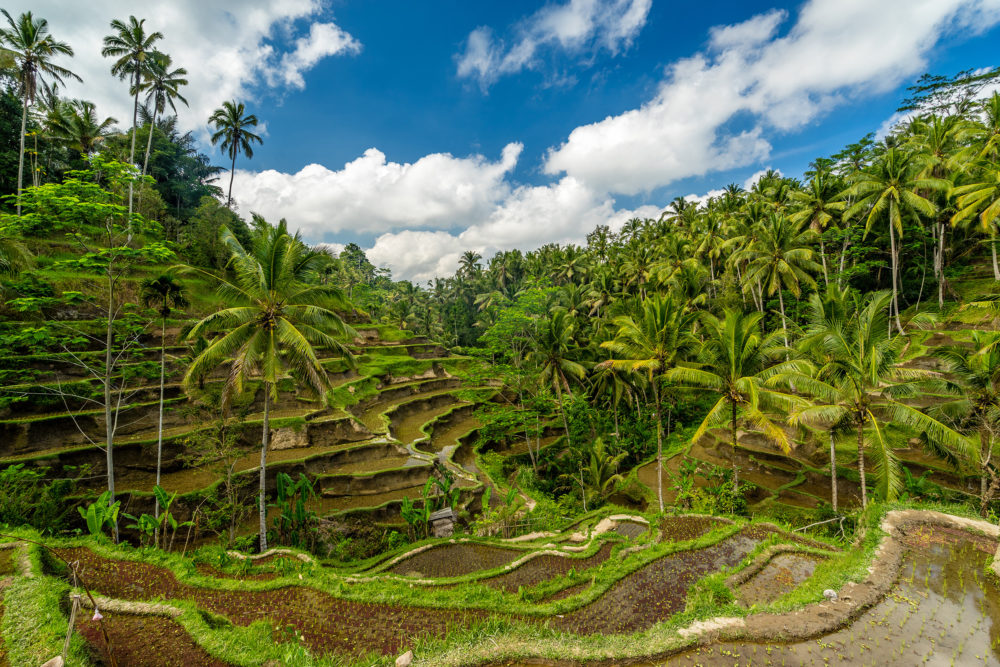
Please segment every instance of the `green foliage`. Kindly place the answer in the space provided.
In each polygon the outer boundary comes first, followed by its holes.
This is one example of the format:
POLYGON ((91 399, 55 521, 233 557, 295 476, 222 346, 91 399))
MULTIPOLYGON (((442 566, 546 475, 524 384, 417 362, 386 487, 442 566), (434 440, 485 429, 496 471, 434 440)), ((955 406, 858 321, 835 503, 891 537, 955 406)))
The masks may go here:
POLYGON ((75 491, 77 480, 66 478, 47 481, 48 468, 28 468, 23 463, 8 466, 0 472, 0 524, 11 526, 28 525, 43 533, 56 534, 68 529, 71 510, 67 497, 75 491))
POLYGON ((91 535, 102 535, 105 527, 116 526, 120 509, 121 501, 117 499, 114 503, 110 503, 111 495, 110 491, 105 491, 93 502, 84 507, 77 508, 80 515, 85 520, 88 531, 91 535))
POLYGON ((273 539, 278 543, 311 550, 315 546, 317 529, 319 520, 315 512, 306 508, 307 502, 316 497, 314 487, 304 473, 300 473, 298 480, 294 480, 287 473, 279 472, 276 479, 277 489, 276 502, 269 506, 278 510, 278 514, 274 519, 273 539))

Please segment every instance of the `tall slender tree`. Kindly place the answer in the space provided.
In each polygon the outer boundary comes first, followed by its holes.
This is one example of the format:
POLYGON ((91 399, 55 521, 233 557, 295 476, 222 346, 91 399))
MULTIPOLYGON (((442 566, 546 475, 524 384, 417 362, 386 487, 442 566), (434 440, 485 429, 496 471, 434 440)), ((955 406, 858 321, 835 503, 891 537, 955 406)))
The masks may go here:
MULTIPOLYGON (((101 56, 115 58, 110 72, 121 80, 130 79, 130 91, 133 96, 133 115, 129 159, 130 164, 135 165, 135 151, 139 104, 138 100, 142 78, 148 70, 148 62, 154 50, 155 43, 163 38, 163 34, 157 31, 147 33, 144 26, 145 19, 139 20, 132 14, 126 22, 114 18, 109 25, 114 32, 104 37, 101 56)), ((129 214, 131 218, 133 208, 133 189, 130 184, 129 197, 129 214)))
POLYGON ((187 100, 178 92, 181 86, 187 85, 187 70, 183 68, 171 70, 172 60, 169 55, 159 52, 152 52, 143 80, 139 86, 139 90, 146 93, 145 104, 152 109, 147 142, 143 163, 142 174, 146 175, 151 150, 153 134, 155 133, 157 117, 165 111, 168 105, 176 114, 175 99, 187 105, 187 100))
POLYGON ((631 316, 622 316, 613 320, 618 329, 613 340, 602 342, 601 347, 608 349, 618 358, 607 361, 602 364, 615 368, 645 375, 653 389, 655 411, 657 422, 657 470, 659 511, 663 512, 663 428, 661 391, 664 374, 695 348, 695 340, 691 333, 694 317, 672 298, 656 295, 642 303, 638 321, 631 316))
POLYGON ((7 22, 7 26, 0 29, 0 45, 13 55, 17 83, 22 102, 22 109, 16 207, 17 215, 21 216, 21 194, 23 186, 26 126, 29 106, 34 103, 39 82, 45 75, 62 84, 65 77, 83 81, 75 73, 54 63, 53 58, 60 55, 73 56, 74 52, 67 43, 55 40, 49 33, 48 22, 44 19, 35 19, 30 11, 21 14, 16 20, 4 9, 0 9, 7 22))
MULTIPOLYGON (((147 279, 141 284, 140 297, 146 307, 155 309, 161 318, 160 382, 159 395, 157 438, 156 486, 160 486, 161 478, 164 411, 166 344, 166 321, 173 310, 186 307, 188 303, 183 285, 172 274, 164 274, 155 278, 147 279)), ((157 496, 154 507, 154 517, 159 518, 159 499, 157 496)), ((157 539, 159 531, 157 522, 157 539)))
POLYGON ((242 152, 248 159, 253 157, 253 143, 262 144, 261 137, 251 132, 248 128, 257 126, 259 121, 255 114, 247 114, 244 104, 235 100, 224 102, 222 107, 216 109, 208 121, 215 127, 215 131, 211 137, 211 143, 215 145, 221 142, 221 149, 228 152, 231 162, 231 169, 230 182, 227 197, 227 206, 232 208, 232 187, 235 170, 235 162, 238 155, 242 152))
POLYGON ((228 228, 222 228, 222 241, 232 254, 230 265, 234 279, 219 281, 219 294, 229 306, 202 319, 188 333, 189 341, 211 332, 222 332, 192 363, 184 377, 184 385, 190 390, 213 368, 229 363, 230 368, 223 393, 223 406, 227 409, 234 396, 242 393, 250 380, 260 381, 264 400, 263 427, 259 476, 259 544, 261 552, 267 549, 266 507, 266 465, 270 431, 270 410, 279 380, 289 374, 314 393, 322 404, 326 404, 329 379, 314 346, 322 346, 341 355, 353 366, 353 357, 341 341, 356 335, 336 312, 336 308, 346 308, 347 304, 339 290, 331 285, 310 283, 320 255, 310 250, 295 236, 289 235, 283 225, 258 230, 251 249, 245 249, 228 228))

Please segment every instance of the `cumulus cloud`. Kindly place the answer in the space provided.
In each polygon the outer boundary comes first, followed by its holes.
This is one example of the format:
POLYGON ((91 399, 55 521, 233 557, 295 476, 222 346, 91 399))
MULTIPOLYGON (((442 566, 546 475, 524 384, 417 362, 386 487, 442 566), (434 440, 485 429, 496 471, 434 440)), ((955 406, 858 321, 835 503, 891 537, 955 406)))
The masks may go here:
POLYGON ((366 254, 373 263, 390 267, 396 276, 420 282, 455 272, 462 252, 472 249, 488 258, 500 250, 515 249, 530 250, 546 243, 583 243, 587 233, 600 224, 609 224, 613 230, 620 229, 627 220, 634 217, 657 217, 661 211, 659 207, 647 206, 632 210, 616 210, 612 198, 594 192, 572 177, 566 177, 555 183, 542 186, 523 186, 516 188, 488 214, 459 233, 408 230, 383 234, 366 254))
POLYGON ((362 229, 369 233, 378 233, 403 227, 449 229, 487 216, 511 191, 505 177, 515 166, 522 149, 521 143, 510 143, 503 149, 499 160, 492 162, 480 155, 462 158, 440 153, 425 156, 413 163, 388 162, 385 154, 373 147, 337 171, 313 163, 293 174, 269 170, 258 172, 238 171, 234 184, 234 198, 244 212, 254 211, 269 219, 287 218, 310 237, 362 229))
POLYGON ((514 29, 515 36, 509 46, 501 39, 495 37, 490 27, 482 26, 472 31, 467 38, 464 52, 457 57, 457 72, 459 77, 476 79, 484 91, 500 77, 536 66, 539 52, 544 49, 556 49, 570 54, 593 53, 603 49, 614 55, 629 47, 646 22, 652 0, 570 0, 566 4, 546 6, 520 22, 514 29))
POLYGON ((803 127, 845 100, 861 94, 887 91, 925 68, 927 54, 946 33, 983 31, 1000 21, 1000 4, 995 0, 837 0, 811 0, 802 7, 795 22, 783 36, 775 36, 787 16, 782 11, 770 11, 739 24, 711 29, 707 50, 671 64, 656 96, 638 108, 573 130, 565 142, 548 153, 544 167, 546 174, 574 176, 597 190, 633 194, 669 184, 682 178, 747 165, 766 159, 772 149, 765 136, 767 131, 789 132, 803 127))
POLYGON ((63 0, 12 0, 5 7, 13 15, 27 10, 48 20, 53 36, 72 45, 76 55, 71 59, 60 58, 58 62, 78 73, 85 82, 68 84, 66 94, 95 101, 100 115, 117 117, 123 125, 131 121, 132 109, 127 83, 110 76, 110 60, 100 56, 103 37, 111 32, 108 24, 113 18, 126 19, 130 11, 145 21, 145 29, 165 34, 156 47, 172 55, 175 66, 187 68, 189 84, 183 92, 191 107, 178 106, 180 126, 185 130, 204 130, 206 119, 222 101, 234 98, 251 101, 264 93, 304 87, 303 74, 327 56, 357 53, 361 44, 333 22, 318 20, 323 17, 324 0, 284 0, 278 3, 267 0, 245 0, 236 8, 226 3, 191 0, 154 0, 124 11, 119 0, 97 0, 70 2, 63 0))

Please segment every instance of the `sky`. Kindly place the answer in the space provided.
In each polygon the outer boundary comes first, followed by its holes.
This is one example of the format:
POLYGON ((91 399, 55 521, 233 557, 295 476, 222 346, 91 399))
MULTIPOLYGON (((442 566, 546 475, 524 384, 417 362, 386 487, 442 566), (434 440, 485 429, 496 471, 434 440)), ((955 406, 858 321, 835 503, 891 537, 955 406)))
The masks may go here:
POLYGON ((549 242, 578 243, 599 223, 618 227, 631 217, 657 217, 675 196, 704 197, 732 183, 748 185, 768 167, 799 177, 811 162, 886 126, 912 83, 923 73, 950 74, 966 69, 995 66, 1000 0, 830 0, 690 3, 662 0, 574 0, 489 2, 386 0, 148 0, 142 4, 116 0, 9 0, 2 6, 13 15, 27 10, 47 19, 53 36, 72 45, 76 57, 62 61, 85 80, 67 85, 66 94, 91 100, 126 128, 132 117, 127 84, 109 75, 110 61, 99 54, 111 18, 126 19, 132 11, 165 36, 158 46, 190 72, 178 123, 196 136, 217 165, 230 161, 208 142, 207 116, 226 99, 238 99, 259 117, 263 144, 238 160, 233 191, 239 212, 286 220, 311 243, 360 244, 374 264, 391 268, 394 278, 421 281, 453 273, 463 251, 474 250, 488 258, 500 249, 532 249, 549 242))

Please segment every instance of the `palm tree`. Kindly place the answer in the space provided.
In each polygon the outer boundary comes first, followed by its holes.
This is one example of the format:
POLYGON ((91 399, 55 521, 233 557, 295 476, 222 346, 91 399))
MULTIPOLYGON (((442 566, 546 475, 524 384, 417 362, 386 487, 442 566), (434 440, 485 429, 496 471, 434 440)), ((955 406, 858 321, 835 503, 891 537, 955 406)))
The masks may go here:
POLYGON ((746 263, 746 272, 744 276, 744 290, 755 284, 761 284, 769 297, 777 291, 785 345, 788 346, 787 320, 785 312, 782 290, 787 289, 798 298, 801 293, 801 285, 814 286, 815 282, 809 272, 819 272, 822 268, 812 260, 813 252, 808 246, 814 233, 805 226, 805 219, 795 223, 783 215, 772 213, 761 224, 756 226, 752 241, 743 249, 734 254, 733 262, 746 263))
POLYGON ((968 440, 941 422, 905 403, 904 399, 916 397, 919 384, 935 380, 934 373, 899 367, 900 357, 908 342, 905 336, 892 337, 889 325, 889 306, 893 297, 890 291, 867 294, 862 302, 850 304, 847 309, 831 308, 821 315, 823 319, 812 321, 813 336, 829 360, 820 374, 826 381, 802 373, 793 379, 797 388, 816 397, 816 405, 801 404, 790 412, 789 423, 814 422, 827 426, 848 423, 854 427, 857 437, 858 463, 863 507, 867 507, 865 448, 872 449, 878 461, 879 487, 884 498, 895 499, 902 485, 898 461, 894 455, 886 425, 898 424, 924 434, 933 442, 966 454, 971 450, 968 440))
POLYGON ((481 267, 479 263, 482 257, 479 253, 470 250, 464 252, 461 257, 458 272, 468 279, 470 279, 477 275, 481 271, 481 267))
POLYGON ((615 319, 614 324, 619 328, 613 340, 602 342, 601 347, 608 349, 619 358, 603 362, 601 365, 645 375, 652 386, 657 423, 658 498, 660 511, 664 510, 662 486, 663 466, 662 459, 663 429, 661 387, 664 374, 676 364, 694 345, 695 341, 691 333, 694 317, 671 298, 658 295, 644 301, 638 322, 630 316, 622 316, 615 319))
MULTIPOLYGON (((144 306, 156 309, 161 318, 160 382, 157 442, 156 486, 160 486, 161 475, 164 405, 165 371, 165 352, 166 342, 165 335, 166 321, 172 310, 186 307, 188 303, 183 286, 170 274, 164 274, 152 279, 145 279, 141 285, 140 298, 144 306)), ((154 517, 159 518, 159 499, 157 496, 154 507, 154 517)))
POLYGON ((219 295, 231 306, 201 319, 188 333, 189 340, 210 331, 222 331, 221 335, 193 361, 184 378, 184 385, 189 389, 212 368, 229 362, 230 370, 222 396, 224 409, 228 407, 233 396, 243 392, 248 380, 257 379, 262 383, 264 403, 259 495, 259 538, 261 552, 267 549, 265 490, 267 453, 270 429, 270 405, 278 381, 287 374, 299 380, 325 404, 329 382, 325 369, 317 357, 314 345, 321 345, 340 354, 353 366, 353 357, 339 339, 353 339, 355 333, 333 309, 347 306, 343 296, 334 286, 307 283, 319 256, 280 225, 263 229, 256 233, 253 246, 248 252, 227 227, 222 229, 221 240, 232 253, 230 265, 235 279, 219 281, 219 295))
POLYGON ((211 137, 211 143, 215 145, 221 141, 221 149, 228 152, 231 159, 231 175, 227 199, 227 207, 232 208, 232 188, 236 158, 241 151, 248 159, 253 157, 252 143, 262 144, 261 137, 251 132, 247 128, 258 126, 258 118, 253 114, 247 114, 243 102, 225 101, 222 107, 216 109, 209 119, 209 123, 214 125, 216 131, 211 137))
POLYGON ((897 236, 903 237, 903 217, 909 215, 918 220, 920 215, 931 217, 937 211, 933 203, 915 192, 919 190, 941 190, 948 184, 936 178, 920 178, 919 173, 923 167, 920 154, 893 147, 886 150, 869 168, 856 173, 845 194, 857 198, 856 202, 845 211, 845 216, 850 217, 863 212, 865 216, 865 229, 867 234, 878 218, 885 213, 888 225, 892 271, 892 303, 897 330, 903 334, 898 300, 899 276, 897 236))
POLYGON ((567 439, 571 441, 570 431, 563 401, 563 392, 571 393, 569 378, 580 380, 585 376, 585 368, 579 363, 568 358, 573 339, 574 326, 566 312, 561 309, 555 309, 549 319, 545 320, 540 329, 536 348, 532 353, 532 360, 540 367, 539 378, 542 385, 552 388, 555 392, 567 439))
POLYGON ((833 175, 827 171, 818 171, 809 182, 806 189, 792 192, 790 197, 800 208, 788 217, 794 223, 806 221, 817 234, 820 242, 820 252, 824 284, 829 283, 823 232, 841 218, 847 203, 839 199, 839 193, 833 182, 833 175))
POLYGON ((114 117, 108 117, 99 121, 94 103, 84 100, 73 100, 70 102, 61 104, 56 116, 52 119, 51 132, 54 137, 67 142, 70 147, 78 151, 85 157, 89 157, 97 148, 100 143, 110 134, 113 127, 118 121, 114 117))
POLYGON ((972 331, 972 347, 954 346, 936 349, 933 354, 945 362, 948 371, 953 377, 959 391, 959 397, 938 406, 937 411, 952 418, 961 431, 980 436, 979 448, 973 450, 976 456, 974 462, 980 471, 980 511, 985 517, 989 506, 987 478, 991 469, 992 456, 997 446, 997 437, 1000 432, 1000 333, 993 331, 972 331))
POLYGON ((121 80, 130 78, 130 91, 134 96, 132 133, 129 162, 134 164, 135 144, 139 104, 138 100, 142 78, 148 71, 148 60, 152 58, 155 43, 163 38, 163 34, 157 31, 147 34, 144 27, 145 19, 137 20, 135 16, 130 16, 127 23, 117 19, 111 21, 110 26, 114 33, 103 38, 102 56, 116 58, 110 72, 121 80))
POLYGON ((68 44, 55 40, 49 33, 48 24, 45 19, 35 19, 30 11, 21 14, 16 21, 5 9, 0 9, 7 21, 8 26, 0 29, 0 45, 12 54, 16 70, 15 76, 22 101, 22 111, 16 206, 17 216, 21 216, 21 193, 23 189, 23 176, 26 126, 28 107, 34 103, 38 84, 43 75, 50 77, 61 84, 64 77, 83 81, 75 73, 52 62, 53 56, 62 55, 73 56, 73 50, 68 44))
POLYGON ((701 348, 699 362, 692 367, 678 366, 667 371, 666 379, 686 387, 709 390, 719 395, 719 399, 708 412, 690 440, 696 444, 713 426, 728 425, 733 449, 733 487, 738 490, 737 427, 740 417, 759 429, 764 436, 776 443, 787 453, 791 450, 788 434, 773 421, 764 410, 775 409, 786 412, 802 404, 803 398, 777 390, 790 374, 803 370, 801 362, 793 360, 770 365, 784 350, 777 341, 776 333, 762 335, 760 331, 761 313, 747 314, 727 308, 722 320, 707 315, 707 337, 701 348))
POLYGON ((950 220, 955 225, 978 218, 983 232, 988 234, 995 280, 1000 281, 1000 266, 997 259, 996 244, 997 218, 1000 214, 1000 164, 995 160, 983 160, 975 166, 973 181, 953 189, 951 195, 956 198, 957 210, 950 220))
POLYGON ((144 75, 144 80, 139 86, 139 90, 147 93, 145 104, 152 107, 152 115, 149 125, 149 134, 143 164, 142 175, 146 175, 157 116, 163 113, 168 105, 176 113, 175 100, 179 100, 187 106, 187 101, 179 92, 179 88, 189 82, 184 78, 187 74, 187 70, 181 67, 171 71, 172 60, 169 55, 159 52, 153 52, 148 62, 148 66, 144 75))

